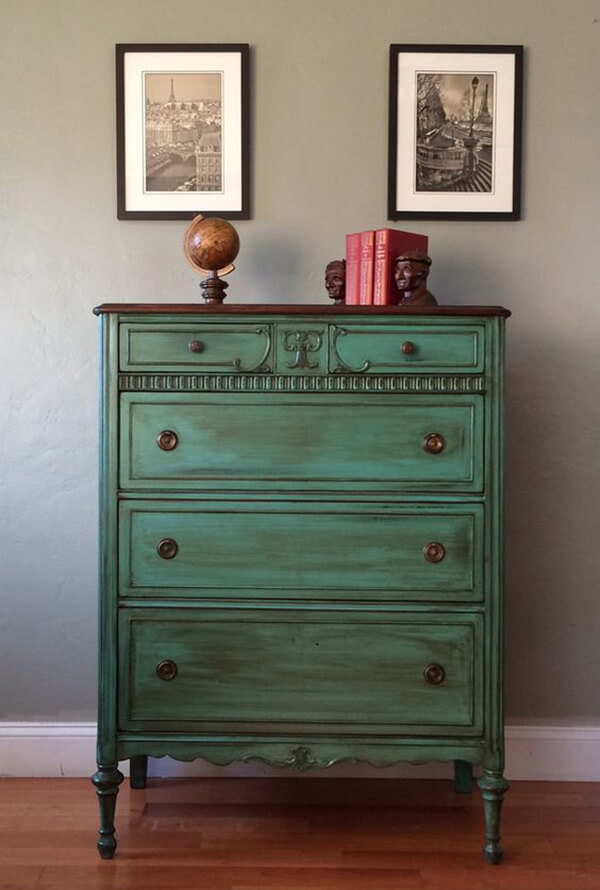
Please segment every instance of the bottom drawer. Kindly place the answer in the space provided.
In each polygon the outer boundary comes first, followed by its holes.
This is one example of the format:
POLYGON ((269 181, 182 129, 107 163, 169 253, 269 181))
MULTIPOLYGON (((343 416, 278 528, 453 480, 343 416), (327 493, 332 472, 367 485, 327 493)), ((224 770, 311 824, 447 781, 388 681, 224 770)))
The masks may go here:
POLYGON ((120 729, 217 733, 353 733, 363 735, 401 734, 405 735, 480 734, 482 727, 482 616, 474 613, 435 613, 383 610, 251 609, 170 608, 122 608, 119 627, 120 729))

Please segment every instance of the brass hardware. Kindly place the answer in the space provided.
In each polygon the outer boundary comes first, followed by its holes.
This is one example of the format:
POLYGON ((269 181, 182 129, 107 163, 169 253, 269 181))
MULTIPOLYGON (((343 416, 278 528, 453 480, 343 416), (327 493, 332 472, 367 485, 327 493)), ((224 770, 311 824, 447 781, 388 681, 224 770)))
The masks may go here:
POLYGON ((444 558, 446 554, 445 546, 438 542, 431 542, 423 547, 423 555, 428 562, 435 563, 441 562, 444 558))
POLYGON ((440 433, 431 433, 426 436, 423 444, 424 450, 431 454, 437 454, 443 451, 445 447, 445 441, 443 437, 440 433))
POLYGON ((194 353, 201 353, 204 349, 204 345, 201 341, 197 340, 192 340, 189 344, 189 350, 194 353))
POLYGON ((157 546, 157 552, 160 557, 167 560, 172 559, 177 555, 178 549, 177 543, 174 539, 168 538, 160 540, 157 546))
POLYGON ((173 660, 166 659, 158 663, 156 667, 156 673, 159 678, 166 681, 172 680, 177 676, 178 670, 177 665, 173 660))
POLYGON ((158 435, 156 440, 159 447, 165 451, 170 451, 176 448, 178 441, 177 435, 174 431, 168 430, 164 430, 158 435))
POLYGON ((423 675, 427 683, 431 685, 439 685, 445 680, 445 670, 440 664, 431 663, 425 669, 423 675))
POLYGON ((414 344, 410 341, 405 341, 402 345, 402 352, 405 354, 412 354, 415 352, 415 348, 414 344))

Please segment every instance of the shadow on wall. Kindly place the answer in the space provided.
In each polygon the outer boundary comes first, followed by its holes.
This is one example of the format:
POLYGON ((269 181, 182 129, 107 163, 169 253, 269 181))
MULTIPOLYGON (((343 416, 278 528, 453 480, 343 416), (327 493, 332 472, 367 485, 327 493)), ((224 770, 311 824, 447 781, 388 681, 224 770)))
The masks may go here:
POLYGON ((597 545, 593 523, 582 521, 582 516, 599 516, 594 477, 590 478, 591 445, 598 432, 592 429, 593 417, 585 405, 587 388, 581 377, 592 373, 597 358, 563 336, 560 340, 509 338, 506 407, 507 418, 506 531, 506 712, 509 717, 570 717, 590 713, 590 703, 597 698, 596 679, 588 667, 597 660, 597 634, 592 627, 598 620, 598 601, 590 602, 589 579, 600 570, 597 545))

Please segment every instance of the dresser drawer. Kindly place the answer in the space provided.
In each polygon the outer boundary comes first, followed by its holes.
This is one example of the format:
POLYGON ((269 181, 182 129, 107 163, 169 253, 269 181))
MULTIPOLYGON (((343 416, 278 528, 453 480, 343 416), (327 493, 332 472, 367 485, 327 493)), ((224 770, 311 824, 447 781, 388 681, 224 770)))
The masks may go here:
POLYGON ((262 600, 343 600, 480 601, 483 596, 483 507, 479 505, 406 506, 242 501, 191 501, 175 502, 123 501, 120 505, 119 591, 122 596, 262 600))
POLYGON ((477 395, 429 396, 368 395, 252 394, 123 393, 121 397, 120 484, 125 489, 259 488, 263 489, 344 490, 403 490, 479 492, 483 486, 483 398, 477 395))
POLYGON ((334 373, 346 372, 383 374, 388 373, 434 373, 483 372, 485 355, 485 327, 473 325, 425 325, 403 323, 395 324, 357 324, 331 325, 330 330, 330 371, 334 373))
POLYGON ((396 734, 477 734, 481 732, 482 670, 482 618, 473 614, 364 611, 176 609, 121 609, 119 617, 120 729, 213 732, 298 732, 375 735, 396 734))
POLYGON ((138 324, 121 324, 120 329, 120 368, 126 371, 170 371, 203 372, 222 371, 245 372, 261 372, 272 371, 272 324, 216 324, 168 324, 159 326, 138 324))

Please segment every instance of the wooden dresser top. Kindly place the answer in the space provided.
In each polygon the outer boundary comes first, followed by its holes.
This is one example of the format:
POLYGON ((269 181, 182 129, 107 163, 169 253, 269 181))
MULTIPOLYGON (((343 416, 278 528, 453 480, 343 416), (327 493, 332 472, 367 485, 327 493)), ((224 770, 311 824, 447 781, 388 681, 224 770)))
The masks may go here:
POLYGON ((432 307, 402 306, 370 306, 319 304, 242 304, 228 303, 224 304, 186 303, 105 303, 94 308, 94 314, 99 315, 107 313, 128 314, 157 314, 174 315, 181 314, 236 315, 263 315, 267 314, 288 315, 313 315, 333 316, 340 315, 377 316, 382 315, 405 316, 430 316, 437 317, 452 316, 481 317, 500 316, 506 318, 511 315, 510 310, 499 306, 476 306, 472 305, 456 306, 445 305, 432 307))

